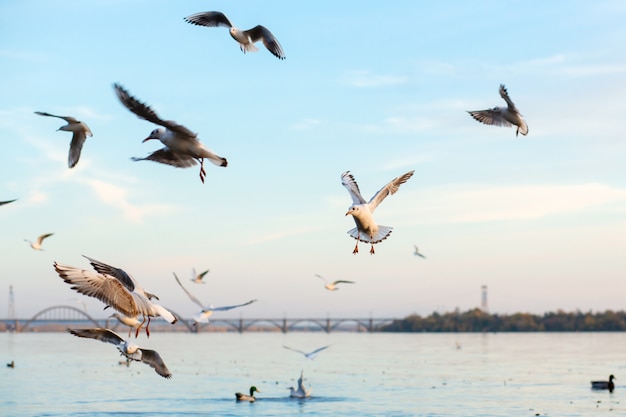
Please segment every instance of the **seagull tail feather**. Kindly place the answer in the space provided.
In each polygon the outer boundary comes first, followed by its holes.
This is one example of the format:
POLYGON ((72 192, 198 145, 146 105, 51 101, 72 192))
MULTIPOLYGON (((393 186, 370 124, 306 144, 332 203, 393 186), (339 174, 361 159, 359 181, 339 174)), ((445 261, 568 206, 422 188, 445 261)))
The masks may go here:
POLYGON ((382 225, 378 225, 378 230, 376 234, 370 238, 367 234, 363 233, 359 234, 357 228, 352 229, 347 232, 351 237, 365 243, 370 243, 375 244, 380 242, 384 240, 392 233, 393 227, 384 226, 382 225))

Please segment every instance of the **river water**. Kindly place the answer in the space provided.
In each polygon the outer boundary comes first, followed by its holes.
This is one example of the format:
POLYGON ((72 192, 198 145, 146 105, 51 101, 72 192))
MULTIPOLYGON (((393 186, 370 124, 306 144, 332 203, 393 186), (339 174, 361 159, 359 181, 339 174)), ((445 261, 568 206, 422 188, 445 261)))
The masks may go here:
POLYGON ((291 333, 153 333, 148 340, 143 333, 136 341, 141 347, 158 350, 173 375, 171 379, 163 379, 145 364, 134 362, 129 367, 119 364, 121 358, 114 346, 94 340, 77 338, 67 333, 0 333, 0 361, 16 363, 14 368, 0 367, 0 416, 11 416, 315 416, 569 416, 626 415, 626 406, 621 396, 626 391, 620 381, 626 380, 626 333, 579 333, 421 334, 295 332, 291 333), (289 386, 294 385, 302 369, 306 386, 312 389, 312 397, 304 400, 288 398, 289 386), (590 390, 590 379, 607 379, 610 373, 617 377, 615 392, 590 390), (236 403, 235 391, 245 392, 253 384, 259 389, 256 403, 236 403), (305 351, 331 345, 312 361, 282 345, 305 351))

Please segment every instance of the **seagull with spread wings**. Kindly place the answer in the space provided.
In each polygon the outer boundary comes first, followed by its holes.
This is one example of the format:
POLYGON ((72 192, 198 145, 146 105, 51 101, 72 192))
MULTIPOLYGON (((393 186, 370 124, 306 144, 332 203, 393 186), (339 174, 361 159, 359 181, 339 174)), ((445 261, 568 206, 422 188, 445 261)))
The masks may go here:
POLYGON ((89 329, 67 329, 68 332, 78 337, 85 338, 90 338, 115 345, 122 355, 128 359, 145 363, 151 367, 161 376, 165 378, 171 378, 172 374, 167 367, 158 352, 153 350, 141 348, 127 340, 125 340, 116 333, 108 329, 100 328, 93 328, 89 329))
POLYGON ((142 323, 136 329, 135 337, 137 337, 142 326, 147 322, 145 329, 149 338, 149 330, 150 318, 160 316, 172 324, 177 323, 177 318, 169 311, 163 307, 151 301, 152 298, 159 298, 145 291, 133 277, 121 269, 113 267, 85 256, 89 260, 95 271, 54 263, 54 267, 59 276, 77 292, 97 299, 126 316, 132 318, 141 314, 143 318, 142 323))
POLYGON ((425 259, 426 258, 419 250, 417 245, 414 245, 414 255, 417 256, 418 256, 425 259))
POLYGON ((200 179, 204 183, 206 173, 204 169, 204 158, 208 159, 217 166, 227 167, 227 160, 205 147, 197 138, 197 134, 176 122, 162 119, 147 105, 134 98, 120 85, 116 83, 114 89, 119 100, 130 111, 140 118, 163 127, 154 129, 143 142, 153 139, 159 140, 165 146, 144 158, 132 157, 133 161, 149 160, 181 168, 191 167, 200 162, 200 179))
POLYGON ((204 276, 211 270, 206 270, 198 274, 195 269, 194 267, 193 270, 192 277, 191 281, 197 284, 203 284, 207 283, 203 280, 204 276))
POLYGON ((195 25, 209 27, 224 27, 229 28, 229 32, 232 38, 239 43, 242 52, 255 52, 259 49, 253 44, 261 39, 266 48, 275 56, 280 59, 285 59, 285 54, 279 42, 267 28, 261 25, 258 25, 248 30, 241 30, 235 27, 223 12, 213 11, 203 12, 193 14, 184 18, 185 21, 195 25))
POLYGON ((24 240, 29 243, 31 248, 38 251, 43 251, 42 246, 43 240, 53 235, 55 233, 48 233, 46 234, 39 235, 35 242, 25 239, 24 240))
POLYGON ((517 126, 516 135, 517 137, 520 132, 523 136, 528 134, 528 127, 525 121, 513 102, 510 98, 504 84, 501 84, 499 88, 499 93, 502 98, 507 104, 506 108, 497 106, 491 109, 476 111, 468 111, 469 114, 476 120, 487 125, 492 125, 510 127, 514 125, 517 126))
POLYGON ((208 323, 208 318, 212 315, 214 311, 225 311, 240 307, 246 306, 253 303, 258 300, 254 299, 242 304, 229 306, 215 307, 212 305, 206 306, 197 298, 192 294, 184 287, 175 273, 174 272, 174 276, 177 282, 190 299, 190 300, 199 306, 202 310, 193 317, 195 326, 199 323, 208 323))
POLYGON ((353 281, 343 280, 337 280, 331 283, 327 283, 329 282, 322 276, 318 274, 315 274, 317 277, 324 281, 325 285, 324 286, 327 290, 331 291, 335 291, 340 289, 336 285, 343 283, 350 284, 354 284, 354 282, 353 281))
POLYGON ((283 348, 302 354, 305 358, 313 360, 317 355, 320 352, 330 347, 330 345, 324 346, 314 350, 310 352, 306 352, 283 345, 283 348))
POLYGON ((70 148, 68 158, 68 164, 69 168, 75 167, 79 160, 84 142, 86 141, 87 136, 93 136, 88 126, 84 123, 71 116, 61 116, 52 114, 45 112, 36 111, 35 113, 41 116, 56 117, 64 120, 68 123, 56 130, 71 131, 73 134, 70 144, 70 148))
POLYGON ((357 241, 352 254, 358 253, 358 245, 359 241, 371 244, 370 254, 375 254, 374 245, 386 239, 390 234, 393 228, 388 226, 378 225, 374 219, 373 213, 376 208, 388 195, 392 195, 398 190, 400 185, 406 182, 414 174, 414 170, 395 178, 376 193, 369 202, 365 201, 353 176, 348 170, 341 175, 342 184, 348 190, 353 202, 352 206, 347 211, 346 215, 352 215, 357 227, 347 232, 357 241))

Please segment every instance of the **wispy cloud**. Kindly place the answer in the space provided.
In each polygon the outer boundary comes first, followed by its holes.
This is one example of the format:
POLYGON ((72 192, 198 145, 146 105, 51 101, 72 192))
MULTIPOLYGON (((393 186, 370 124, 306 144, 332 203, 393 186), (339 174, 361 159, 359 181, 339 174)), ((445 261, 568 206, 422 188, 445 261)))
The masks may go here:
POLYGON ((374 74, 366 70, 355 70, 347 73, 344 78, 347 83, 355 87, 364 88, 370 88, 404 84, 408 82, 409 78, 405 76, 384 74, 374 74))

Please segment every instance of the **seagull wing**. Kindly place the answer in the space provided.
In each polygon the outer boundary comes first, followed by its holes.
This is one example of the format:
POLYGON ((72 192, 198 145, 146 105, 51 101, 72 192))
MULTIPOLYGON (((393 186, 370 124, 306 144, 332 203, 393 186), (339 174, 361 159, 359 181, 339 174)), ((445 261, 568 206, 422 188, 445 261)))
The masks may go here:
POLYGON ((77 131, 74 131, 70 145, 70 148, 68 158, 68 164, 69 168, 75 167, 79 160, 81 153, 83 145, 86 139, 87 131, 91 137, 91 133, 88 129, 86 130, 82 129, 77 131))
POLYGON ((244 306, 251 304, 257 301, 257 299, 253 299, 245 303, 237 305, 229 306, 215 307, 203 308, 203 311, 225 311, 244 306))
POLYGON ((501 84, 499 88, 499 93, 503 100, 504 99, 507 104, 508 108, 512 111, 517 112, 517 109, 515 105, 510 98, 504 84, 501 84))
POLYGON ((192 294, 184 287, 175 273, 174 272, 174 276, 177 282, 190 299, 193 302, 199 306, 200 306, 200 308, 204 310, 205 308, 202 302, 192 294))
POLYGON ((366 202, 362 196, 360 192, 359 188, 352 174, 348 170, 341 175, 342 184, 348 191, 351 197, 354 204, 365 204, 366 202))
POLYGON ((59 276, 77 292, 99 300, 118 311, 129 317, 135 317, 142 312, 139 311, 135 297, 121 281, 112 276, 69 266, 56 263, 55 261, 54 267, 59 276))
POLYGON ((328 346, 321 347, 307 354, 307 356, 313 356, 322 351, 330 347, 330 345, 326 345, 328 346))
POLYGON ((386 185, 375 194, 369 202, 369 208, 372 213, 378 205, 389 195, 393 195, 398 190, 400 185, 408 181, 414 173, 414 171, 410 171, 401 176, 395 178, 386 185))
POLYGON ((64 116, 56 115, 45 112, 35 111, 34 113, 41 116, 45 116, 59 118, 64 120, 69 123, 80 123, 76 118, 69 116, 64 116))
POLYGON ((121 282, 129 291, 135 291, 136 283, 134 279, 127 273, 123 270, 106 264, 91 258, 84 255, 82 256, 88 259, 93 268, 100 274, 108 275, 115 278, 121 282))
POLYGON ((186 154, 176 153, 167 148, 162 148, 143 158, 138 158, 136 157, 130 158, 134 161, 148 160, 165 164, 180 168, 184 168, 193 166, 197 164, 196 159, 190 155, 186 154))
POLYGON ((325 284, 327 284, 327 283, 326 279, 322 276, 318 274, 316 274, 314 275, 324 281, 325 284))
POLYGON ((145 349, 141 349, 141 361, 146 364, 153 368, 159 375, 165 378, 171 378, 172 374, 167 367, 158 352, 153 350, 145 349))
POLYGON ((294 349, 284 345, 282 345, 283 348, 299 353, 306 356, 307 354, 307 353, 300 350, 294 349))
POLYGON ((53 235, 53 233, 46 233, 48 234, 43 234, 38 237, 36 242, 37 242, 38 245, 40 245, 42 244, 44 239, 53 235))
POLYGON ((187 22, 196 25, 210 27, 226 27, 231 28, 233 26, 229 19, 222 12, 214 11, 207 12, 202 12, 193 14, 186 17, 183 19, 187 22))
POLYGON ((11 203, 17 200, 18 199, 14 199, 12 200, 4 201, 0 201, 0 206, 11 203))
POLYGON ((196 137, 196 133, 192 132, 184 126, 180 125, 173 121, 167 121, 162 119, 147 105, 132 97, 120 84, 114 83, 114 89, 118 98, 123 105, 137 116, 140 118, 164 127, 181 135, 180 138, 188 138, 192 139, 196 137))
POLYGON ((345 280, 338 280, 333 282, 333 285, 336 285, 342 283, 348 283, 353 284, 356 282, 345 280))
POLYGON ((117 346, 125 340, 116 333, 108 329, 100 328, 92 328, 90 329, 67 329, 68 332, 76 336, 84 338, 90 338, 104 342, 113 344, 117 346))
POLYGON ((285 59, 285 55, 283 50, 279 42, 274 36, 268 29, 261 25, 258 25, 253 28, 243 32, 251 39, 252 42, 256 42, 261 39, 265 47, 275 56, 280 59, 285 59))
POLYGON ((492 125, 509 127, 513 125, 505 119, 500 111, 491 109, 486 110, 474 111, 468 111, 469 114, 476 120, 487 125, 492 125))
MULTIPOLYGON (((201 281, 205 275, 210 271, 208 270, 206 270, 202 272, 201 273, 196 275, 196 279, 199 281, 201 281)), ((195 274, 195 269, 194 272, 195 274)))

